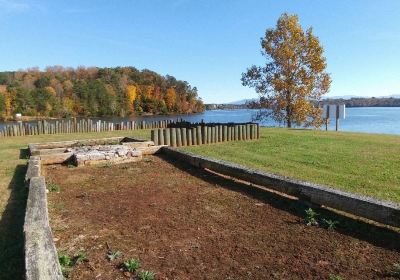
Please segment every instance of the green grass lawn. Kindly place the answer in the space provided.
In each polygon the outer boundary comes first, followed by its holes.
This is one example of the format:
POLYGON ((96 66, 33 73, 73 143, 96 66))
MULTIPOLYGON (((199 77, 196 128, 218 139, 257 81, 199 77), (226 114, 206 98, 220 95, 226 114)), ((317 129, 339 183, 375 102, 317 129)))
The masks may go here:
POLYGON ((307 181, 324 184, 347 191, 375 197, 381 199, 400 203, 400 136, 339 132, 330 132, 310 130, 294 130, 274 128, 262 128, 260 140, 244 142, 233 142, 211 145, 187 147, 182 149, 214 158, 228 161, 254 168, 307 181))
MULTIPOLYGON (((190 151, 212 157, 221 159, 287 176, 328 185, 348 191, 364 194, 400 203, 400 136, 379 135, 300 130, 274 129, 261 129, 261 139, 256 141, 240 142, 234 142, 183 148, 190 151)), ((26 169, 26 149, 28 143, 34 143, 118 136, 135 136, 143 138, 150 138, 150 130, 122 131, 98 133, 54 135, 48 135, 6 138, 0 138, 0 279, 22 279, 24 271, 23 252, 23 235, 22 228, 23 224, 27 192, 23 182, 26 169)))
POLYGON ((0 279, 23 279, 24 272, 23 249, 23 234, 22 230, 24 219, 27 191, 24 185, 24 178, 26 170, 26 149, 28 143, 36 143, 80 139, 97 138, 119 136, 135 136, 145 138, 150 138, 150 130, 139 130, 137 131, 120 131, 97 133, 73 134, 47 135, 18 137, 0 138, 0 279))

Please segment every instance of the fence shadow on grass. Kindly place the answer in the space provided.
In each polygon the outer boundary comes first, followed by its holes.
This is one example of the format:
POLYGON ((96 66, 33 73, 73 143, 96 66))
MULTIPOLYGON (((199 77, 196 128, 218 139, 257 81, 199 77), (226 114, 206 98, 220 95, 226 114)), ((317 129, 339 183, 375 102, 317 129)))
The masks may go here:
MULTIPOLYGON (((209 183, 244 194, 268 204, 276 208, 290 213, 297 216, 303 220, 305 216, 305 212, 309 207, 297 200, 290 199, 275 193, 253 186, 241 183, 189 165, 172 159, 160 153, 160 158, 172 164, 176 167, 184 171, 209 183)), ((339 222, 334 230, 338 232, 370 243, 376 246, 391 250, 400 251, 400 233, 385 227, 372 224, 336 213, 325 208, 314 209, 319 215, 319 217, 339 222)))
POLYGON ((29 149, 27 148, 23 148, 25 149, 20 149, 20 152, 19 159, 29 159, 30 155, 29 149))
POLYGON ((28 192, 24 184, 24 178, 26 171, 26 165, 17 165, 11 181, 9 185, 11 192, 7 205, 0 219, 0 279, 5 280, 9 279, 15 280, 24 279, 24 257, 23 246, 24 242, 23 233, 23 228, 26 204, 27 194, 28 192))

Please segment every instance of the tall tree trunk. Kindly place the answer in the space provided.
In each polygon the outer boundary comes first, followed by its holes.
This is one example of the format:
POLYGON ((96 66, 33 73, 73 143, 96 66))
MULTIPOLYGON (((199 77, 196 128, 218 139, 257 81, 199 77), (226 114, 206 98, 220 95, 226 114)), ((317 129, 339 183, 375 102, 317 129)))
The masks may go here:
POLYGON ((291 119, 292 115, 291 108, 291 95, 290 91, 287 91, 286 94, 286 102, 287 100, 286 109, 286 118, 287 128, 291 128, 292 126, 291 119))
POLYGON ((290 117, 287 117, 287 128, 291 128, 292 126, 290 117))

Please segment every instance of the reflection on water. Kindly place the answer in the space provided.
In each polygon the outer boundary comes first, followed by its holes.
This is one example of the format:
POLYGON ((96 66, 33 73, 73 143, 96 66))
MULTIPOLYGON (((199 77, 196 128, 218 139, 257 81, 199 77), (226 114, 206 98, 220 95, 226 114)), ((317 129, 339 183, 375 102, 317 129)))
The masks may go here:
MULTIPOLYGON (((385 108, 381 107, 366 107, 362 108, 346 108, 346 119, 340 121, 340 130, 345 131, 350 131, 376 133, 396 134, 400 134, 400 107, 385 108)), ((186 115, 154 116, 131 117, 120 119, 122 118, 101 118, 103 119, 117 122, 123 120, 133 120, 137 121, 144 120, 153 121, 167 119, 177 120, 177 118, 192 122, 198 122, 202 121, 209 122, 247 122, 252 121, 252 117, 256 114, 257 110, 243 109, 239 110, 213 110, 198 114, 186 115)), ((279 124, 271 120, 266 120, 260 124, 264 126, 280 126, 279 124)), ((330 130, 335 130, 335 122, 332 121, 329 127, 330 130)), ((4 124, 0 123, 0 128, 2 128, 4 124)))

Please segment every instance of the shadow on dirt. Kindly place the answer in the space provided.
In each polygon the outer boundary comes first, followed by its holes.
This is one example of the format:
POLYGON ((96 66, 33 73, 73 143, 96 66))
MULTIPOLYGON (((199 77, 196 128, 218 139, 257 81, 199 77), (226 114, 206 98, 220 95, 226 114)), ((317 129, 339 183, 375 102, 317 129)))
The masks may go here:
MULTIPOLYGON (((290 213, 297 216, 303 221, 305 217, 305 211, 309 208, 306 204, 260 188, 235 181, 198 168, 193 167, 181 162, 173 160, 164 155, 160 154, 159 157, 172 164, 176 167, 192 175, 215 185, 231 190, 242 193, 269 204, 276 208, 290 213)), ((338 232, 370 243, 376 246, 396 251, 400 251, 400 233, 385 227, 372 224, 345 216, 329 210, 325 208, 313 209, 318 213, 320 218, 338 222, 334 230, 338 232)))

